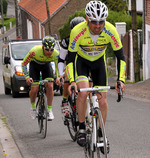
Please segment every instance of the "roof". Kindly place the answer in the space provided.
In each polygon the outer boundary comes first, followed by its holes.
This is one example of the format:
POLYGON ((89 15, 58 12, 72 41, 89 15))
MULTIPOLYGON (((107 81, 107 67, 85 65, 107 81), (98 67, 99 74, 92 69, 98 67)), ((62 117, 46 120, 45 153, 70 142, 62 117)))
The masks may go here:
MULTIPOLYGON (((47 19, 47 15, 46 2, 45 0, 21 0, 18 4, 21 8, 27 12, 40 21, 43 22, 47 19)), ((67 0, 48 0, 49 8, 50 15, 54 14, 59 8, 63 6, 64 3, 64 6, 66 1, 67 3, 67 0)))

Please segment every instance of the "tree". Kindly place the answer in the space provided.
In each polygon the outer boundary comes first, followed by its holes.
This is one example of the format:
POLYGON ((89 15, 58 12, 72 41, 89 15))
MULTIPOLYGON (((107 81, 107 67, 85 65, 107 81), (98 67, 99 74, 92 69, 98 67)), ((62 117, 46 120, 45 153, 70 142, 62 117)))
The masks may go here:
POLYGON ((136 5, 136 0, 131 0, 131 21, 132 33, 133 43, 133 47, 134 63, 135 81, 136 82, 140 81, 140 64, 139 57, 138 46, 138 42, 137 27, 137 20, 136 5))
POLYGON ((128 9, 127 2, 122 0, 102 0, 103 3, 105 3, 109 10, 113 10, 114 11, 127 13, 128 11, 128 9))
POLYGON ((17 0, 14 0, 15 10, 16 24, 16 37, 20 36, 19 35, 19 28, 18 17, 18 13, 17 0))
POLYGON ((1 7, 0 8, 0 12, 2 12, 2 8, 3 10, 3 14, 6 14, 7 12, 7 8, 8 4, 7 0, 0 0, 1 4, 0 2, 1 7), (3 5, 3 8, 2 7, 3 5))
POLYGON ((48 29, 50 35, 51 33, 51 29, 50 20, 50 16, 49 7, 48 0, 45 0, 46 2, 47 15, 48 19, 48 29))
POLYGON ((3 10, 3 0, 1 0, 1 12, 2 24, 2 35, 4 32, 4 23, 3 10))

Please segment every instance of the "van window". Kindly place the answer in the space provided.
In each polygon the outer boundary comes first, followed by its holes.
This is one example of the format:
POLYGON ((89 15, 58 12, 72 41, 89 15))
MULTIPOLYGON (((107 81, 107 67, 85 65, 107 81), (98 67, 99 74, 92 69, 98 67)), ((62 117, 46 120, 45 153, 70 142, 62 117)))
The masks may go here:
POLYGON ((19 44, 21 43, 17 44, 12 44, 12 57, 16 60, 23 60, 24 58, 30 50, 32 48, 36 45, 41 45, 41 42, 36 42, 38 43, 23 43, 19 44))

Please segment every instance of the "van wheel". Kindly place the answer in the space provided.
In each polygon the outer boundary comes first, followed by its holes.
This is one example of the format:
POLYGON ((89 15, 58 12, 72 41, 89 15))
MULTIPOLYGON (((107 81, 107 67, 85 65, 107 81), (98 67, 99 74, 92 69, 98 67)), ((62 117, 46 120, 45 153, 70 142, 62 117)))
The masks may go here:
POLYGON ((14 91, 13 84, 12 86, 12 96, 13 98, 17 98, 19 94, 19 92, 14 91))
POLYGON ((5 95, 7 95, 11 94, 11 89, 10 89, 5 86, 4 85, 5 95))

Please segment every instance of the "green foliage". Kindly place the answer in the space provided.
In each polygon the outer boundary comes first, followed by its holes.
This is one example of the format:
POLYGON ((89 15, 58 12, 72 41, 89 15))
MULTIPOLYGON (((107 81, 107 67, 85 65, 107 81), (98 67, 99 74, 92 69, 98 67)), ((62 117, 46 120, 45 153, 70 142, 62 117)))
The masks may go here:
POLYGON ((100 0, 104 3, 105 3, 108 8, 108 9, 113 11, 127 13, 128 11, 127 2, 122 0, 100 0))
MULTIPOLYGON (((7 15, 6 14, 7 12, 8 1, 7 0, 3 0, 3 14, 7 15)), ((1 4, 0 6, 0 14, 1 12, 1 4)))
MULTIPOLYGON (((5 18, 4 19, 4 26, 6 26, 6 30, 8 30, 10 27, 10 22, 12 22, 12 26, 14 26, 16 22, 15 18, 13 17, 9 18, 7 17, 5 18)), ((2 26, 2 22, 0 18, 0 29, 2 26)))

